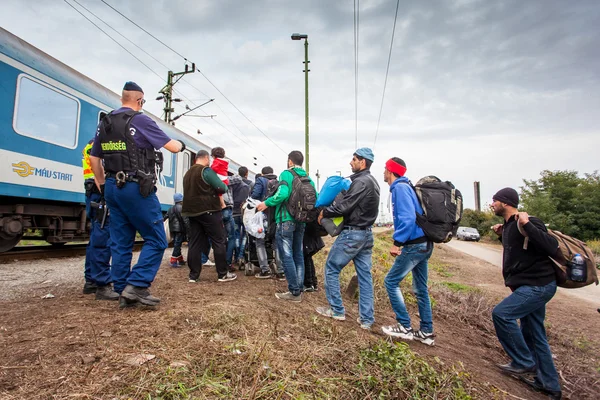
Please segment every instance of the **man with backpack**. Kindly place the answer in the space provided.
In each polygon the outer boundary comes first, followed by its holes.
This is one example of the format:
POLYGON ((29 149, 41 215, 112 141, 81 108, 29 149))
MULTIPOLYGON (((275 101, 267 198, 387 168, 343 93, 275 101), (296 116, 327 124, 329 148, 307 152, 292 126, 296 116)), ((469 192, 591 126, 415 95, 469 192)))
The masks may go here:
POLYGON ((168 209, 165 219, 169 219, 169 230, 173 239, 173 251, 170 260, 171 267, 177 267, 185 265, 185 261, 181 251, 181 247, 183 242, 186 237, 186 228, 189 221, 187 223, 181 213, 182 212, 183 194, 179 193, 175 193, 173 197, 175 204, 168 209))
POLYGON ((276 235, 277 248, 281 259, 288 284, 288 292, 275 294, 276 298, 296 302, 300 302, 302 298, 302 292, 304 276, 303 241, 305 222, 316 219, 316 190, 313 182, 302 167, 304 156, 300 151, 292 151, 288 156, 288 169, 282 172, 279 178, 280 183, 275 193, 257 206, 257 211, 262 211, 270 207, 275 207, 276 235))
POLYGON ((242 205, 247 199, 250 192, 250 187, 245 183, 241 173, 245 171, 240 167, 238 171, 240 174, 229 177, 229 187, 233 201, 233 216, 235 232, 235 246, 233 252, 233 261, 229 268, 232 272, 236 263, 242 269, 244 258, 245 241, 246 241, 245 233, 242 218, 242 205))
POLYGON ((354 154, 350 163, 353 174, 350 178, 352 182, 348 190, 339 201, 337 200, 321 212, 318 220, 320 224, 323 217, 332 218, 344 216, 344 228, 337 238, 330 251, 325 265, 325 280, 324 285, 329 307, 320 307, 315 310, 323 316, 339 320, 345 320, 345 311, 342 301, 339 278, 341 271, 349 262, 353 260, 358 278, 359 292, 359 323, 363 329, 370 329, 374 321, 374 305, 373 282, 371 273, 372 263, 372 252, 374 241, 371 227, 377 218, 380 196, 380 189, 376 179, 370 174, 370 168, 374 160, 374 156, 371 148, 359 148, 354 154))
MULTIPOLYGON (((264 238, 255 240, 257 256, 261 272, 254 277, 261 279, 271 278, 271 271, 269 267, 266 246, 266 240, 274 241, 276 226, 274 209, 268 209, 264 211, 267 218, 267 231, 264 238)), ((264 201, 275 193, 279 185, 277 177, 270 166, 262 167, 261 174, 257 178, 250 197, 256 200, 264 201)), ((278 280, 284 278, 284 274, 280 262, 277 262, 278 269, 277 276, 278 280)))
POLYGON ((397 324, 382 327, 383 332, 390 336, 410 340, 416 339, 427 345, 434 345, 434 339, 431 307, 427 284, 428 280, 428 262, 433 250, 433 244, 427 237, 417 222, 416 215, 423 215, 423 209, 409 179, 405 177, 406 165, 402 159, 394 157, 386 162, 384 173, 384 179, 390 186, 394 231, 393 235, 394 243, 390 250, 390 254, 396 258, 384 281, 391 305, 396 315, 397 324), (411 321, 399 286, 401 281, 412 271, 413 288, 417 301, 420 319, 420 329, 415 332, 411 326, 411 321))
POLYGON ((556 276, 553 263, 548 256, 556 256, 558 249, 558 241, 548 234, 545 224, 539 219, 517 210, 519 199, 518 193, 513 188, 503 188, 494 195, 491 207, 495 214, 504 218, 504 224, 493 225, 492 229, 500 238, 504 249, 503 262, 503 275, 506 285, 513 292, 493 309, 492 316, 497 336, 504 349, 512 361, 507 364, 498 366, 505 372, 517 377, 535 389, 547 394, 553 399, 561 399, 561 389, 558 376, 547 340, 544 324, 546 303, 550 301, 556 292, 557 288, 556 276), (527 238, 520 231, 526 234, 527 238))

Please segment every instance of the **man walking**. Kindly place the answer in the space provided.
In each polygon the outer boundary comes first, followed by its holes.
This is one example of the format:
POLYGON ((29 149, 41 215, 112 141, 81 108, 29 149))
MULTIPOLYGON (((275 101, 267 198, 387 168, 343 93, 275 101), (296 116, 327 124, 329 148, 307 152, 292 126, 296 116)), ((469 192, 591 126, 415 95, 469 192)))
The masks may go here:
POLYGON ((374 305, 373 284, 371 272, 372 264, 372 252, 374 241, 371 228, 377 217, 380 195, 380 189, 376 179, 370 174, 370 168, 374 160, 374 156, 371 148, 359 148, 353 155, 350 165, 353 173, 350 177, 352 184, 341 200, 324 209, 319 216, 319 224, 323 217, 332 218, 344 216, 344 228, 333 245, 328 255, 325 267, 325 276, 324 285, 329 307, 320 307, 315 310, 320 314, 337 320, 345 320, 345 312, 340 291, 339 275, 343 269, 350 261, 354 261, 359 287, 359 315, 358 322, 363 329, 370 329, 374 321, 374 305))
MULTIPOLYGON (((304 276, 303 239, 305 227, 305 223, 297 222, 288 211, 287 204, 292 192, 294 177, 306 177, 307 173, 302 167, 304 156, 300 151, 292 151, 288 156, 288 169, 282 172, 279 178, 280 185, 275 193, 257 206, 257 211, 263 211, 270 207, 275 207, 275 218, 277 226, 275 239, 288 285, 288 292, 274 294, 279 299, 297 302, 301 302, 304 276)), ((314 187, 314 182, 310 179, 310 184, 314 187)))
POLYGON ((510 363, 498 366, 505 372, 518 377, 535 389, 546 393, 553 399, 561 399, 561 389, 558 376, 547 340, 544 324, 546 303, 552 299, 557 289, 554 267, 548 256, 555 256, 558 250, 558 241, 548 234, 545 224, 539 219, 517 210, 519 199, 518 194, 513 188, 503 188, 493 196, 492 208, 495 214, 504 218, 504 224, 493 225, 492 229, 499 236, 503 246, 503 275, 506 285, 513 292, 493 309, 492 316, 497 336, 505 351, 511 359, 510 363), (526 247, 524 233, 529 239, 526 247), (520 319, 520 327, 516 320, 520 319))
POLYGON ((209 166, 210 160, 209 152, 201 149, 196 155, 195 163, 186 173, 183 179, 184 195, 182 209, 182 215, 189 218, 190 226, 188 253, 188 265, 190 269, 189 282, 194 283, 198 281, 202 267, 202 254, 208 254, 212 245, 218 277, 218 282, 225 282, 235 280, 238 276, 228 271, 226 259, 226 250, 227 234, 223 222, 220 195, 228 191, 227 187, 209 166))
POLYGON ((110 228, 112 264, 112 273, 115 291, 121 294, 120 307, 134 306, 138 303, 150 306, 159 305, 160 299, 151 295, 148 289, 153 281, 160 266, 167 243, 163 223, 156 223, 163 220, 160 203, 156 195, 156 150, 164 148, 173 153, 183 151, 185 147, 184 142, 170 139, 149 116, 140 112, 145 102, 143 89, 134 82, 125 82, 121 97, 122 107, 106 115, 99 124, 90 155, 90 162, 96 181, 104 195, 111 214, 110 228), (137 264, 131 268, 132 253, 136 232, 140 233, 144 242, 137 264))
POLYGON ((423 214, 423 210, 418 200, 415 192, 409 180, 405 177, 406 165, 402 159, 394 157, 386 162, 384 173, 384 179, 390 186, 394 227, 393 239, 394 243, 390 250, 390 254, 395 258, 395 262, 386 276, 384 281, 391 305, 396 315, 397 325, 382 327, 383 332, 390 336, 409 340, 416 339, 427 345, 434 345, 434 340, 431 305, 428 290, 428 262, 433 250, 433 243, 427 239, 423 231, 416 223, 416 213, 423 214), (412 271, 413 288, 417 301, 420 319, 420 329, 414 332, 411 326, 411 321, 399 286, 401 281, 412 271))
POLYGON ((240 270, 242 270, 244 265, 244 254, 246 243, 246 236, 243 223, 241 206, 248 198, 251 190, 249 184, 249 180, 245 179, 243 173, 247 178, 248 170, 246 167, 240 167, 238 170, 239 175, 235 175, 229 178, 229 186, 232 193, 231 195, 233 200, 233 214, 235 233, 235 247, 233 253, 234 265, 237 261, 240 270))

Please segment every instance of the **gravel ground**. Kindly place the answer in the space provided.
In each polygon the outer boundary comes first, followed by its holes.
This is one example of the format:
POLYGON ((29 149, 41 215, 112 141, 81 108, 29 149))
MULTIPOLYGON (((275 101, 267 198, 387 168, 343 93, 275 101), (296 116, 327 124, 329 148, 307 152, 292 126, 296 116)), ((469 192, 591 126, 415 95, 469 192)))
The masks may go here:
MULTIPOLYGON (((85 256, 76 257, 21 261, 17 260, 4 264, 0 264, 0 300, 10 300, 25 296, 40 297, 50 294, 54 294, 79 285, 83 286, 84 280, 84 270, 85 256)), ((134 252, 132 264, 136 263, 140 252, 134 252)), ((167 250, 164 257, 170 256, 171 251, 167 250)))

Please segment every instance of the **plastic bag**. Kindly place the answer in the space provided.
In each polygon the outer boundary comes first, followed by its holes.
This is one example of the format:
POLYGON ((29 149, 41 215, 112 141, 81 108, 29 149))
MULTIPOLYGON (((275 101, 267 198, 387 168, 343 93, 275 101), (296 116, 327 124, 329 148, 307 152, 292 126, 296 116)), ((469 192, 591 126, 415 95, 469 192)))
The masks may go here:
POLYGON ((249 198, 243 205, 242 209, 243 211, 243 220, 244 226, 247 232, 254 237, 261 239, 265 237, 266 227, 267 220, 265 214, 256 210, 256 208, 261 201, 249 198))
POLYGON ((323 185, 316 202, 316 207, 326 207, 331 205, 337 195, 343 190, 348 190, 351 184, 350 179, 344 178, 340 176, 329 176, 323 185))

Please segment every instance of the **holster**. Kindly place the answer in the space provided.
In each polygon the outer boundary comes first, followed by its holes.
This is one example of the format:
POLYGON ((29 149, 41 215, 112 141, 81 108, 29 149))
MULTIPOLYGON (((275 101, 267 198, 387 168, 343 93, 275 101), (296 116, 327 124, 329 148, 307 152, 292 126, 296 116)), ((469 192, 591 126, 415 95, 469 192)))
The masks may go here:
POLYGON ((95 193, 100 194, 100 192, 96 185, 94 180, 92 179, 90 180, 86 180, 84 183, 85 192, 85 196, 88 197, 95 193))
POLYGON ((140 193, 142 197, 146 197, 154 191, 155 187, 156 179, 154 174, 150 172, 150 174, 140 170, 138 170, 136 174, 138 181, 140 193))

